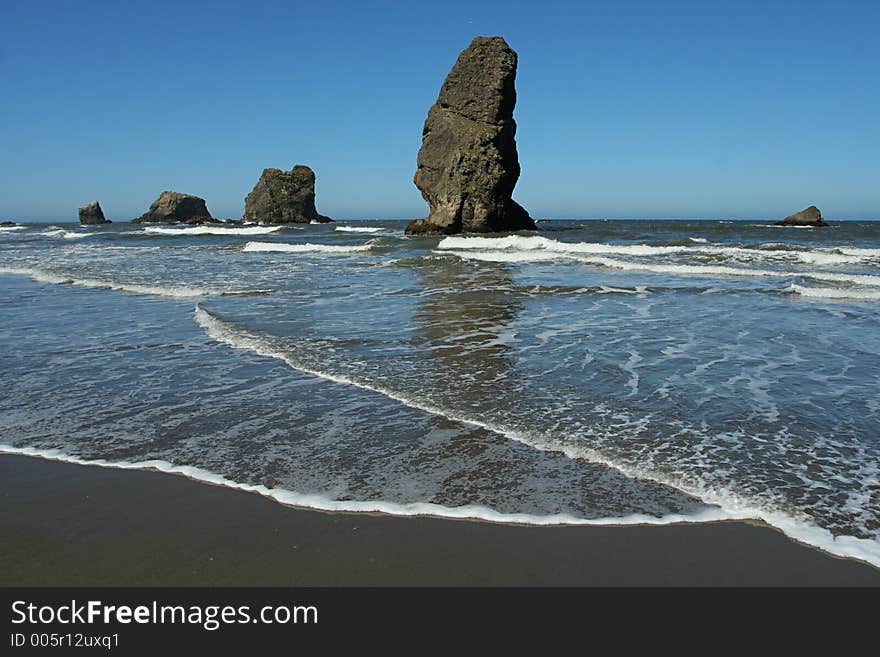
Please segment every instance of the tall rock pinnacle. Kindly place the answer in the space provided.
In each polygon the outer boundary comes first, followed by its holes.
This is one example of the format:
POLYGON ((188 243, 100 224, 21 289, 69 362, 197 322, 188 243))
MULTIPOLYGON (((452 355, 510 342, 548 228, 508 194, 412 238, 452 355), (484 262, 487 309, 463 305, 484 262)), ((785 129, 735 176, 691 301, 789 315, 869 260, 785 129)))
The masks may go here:
POLYGON ((525 210, 511 198, 520 170, 515 140, 516 125, 512 115, 516 100, 515 81, 518 56, 501 37, 476 37, 460 55, 445 81, 435 104, 430 108, 423 130, 423 141, 418 157, 414 182, 431 209, 427 219, 413 220, 407 227, 407 234, 511 231, 536 228, 534 222, 525 210))

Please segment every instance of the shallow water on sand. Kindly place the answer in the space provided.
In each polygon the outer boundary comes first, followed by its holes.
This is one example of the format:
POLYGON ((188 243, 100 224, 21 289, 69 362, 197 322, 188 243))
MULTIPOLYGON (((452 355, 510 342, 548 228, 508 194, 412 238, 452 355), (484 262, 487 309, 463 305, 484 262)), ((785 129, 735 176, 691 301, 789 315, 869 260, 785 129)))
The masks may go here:
POLYGON ((282 500, 313 507, 477 517, 524 522, 662 522, 739 517, 762 518, 794 537, 835 553, 880 562, 880 223, 842 223, 823 229, 778 228, 755 222, 570 221, 541 224, 538 232, 499 237, 407 238, 401 222, 368 222, 283 227, 195 227, 34 225, 0 234, 0 342, 2 346, 0 440, 7 448, 133 465, 152 460, 202 478, 258 487, 282 500))

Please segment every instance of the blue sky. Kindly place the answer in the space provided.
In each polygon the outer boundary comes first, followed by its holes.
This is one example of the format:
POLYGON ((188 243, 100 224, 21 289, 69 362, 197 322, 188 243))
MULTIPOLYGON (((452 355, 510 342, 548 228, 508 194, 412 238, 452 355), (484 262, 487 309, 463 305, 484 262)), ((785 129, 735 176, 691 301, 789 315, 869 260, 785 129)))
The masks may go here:
POLYGON ((164 2, 78 1, 4 2, 0 12, 0 219, 74 220, 77 205, 98 198, 110 219, 124 220, 141 213, 165 188, 203 196, 215 217, 241 217, 244 198, 265 167, 289 168, 298 162, 316 169, 318 211, 337 218, 411 218, 426 215, 426 207, 412 181, 424 118, 456 56, 475 35, 502 35, 519 54, 517 121, 522 174, 514 195, 537 218, 774 218, 816 203, 830 219, 880 219, 880 55, 878 2, 453 2, 164 2))

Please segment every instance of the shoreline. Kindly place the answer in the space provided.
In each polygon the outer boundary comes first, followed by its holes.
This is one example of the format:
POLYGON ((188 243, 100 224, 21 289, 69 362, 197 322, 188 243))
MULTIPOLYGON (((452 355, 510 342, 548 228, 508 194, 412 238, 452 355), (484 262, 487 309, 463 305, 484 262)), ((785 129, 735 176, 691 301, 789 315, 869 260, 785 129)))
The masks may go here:
POLYGON ((835 556, 791 539, 777 529, 757 520, 730 520, 652 525, 531 525, 417 515, 406 517, 380 513, 310 509, 288 505, 259 494, 161 471, 70 463, 41 456, 0 453, 0 517, 7 538, 0 554, 0 586, 664 586, 880 586, 880 570, 860 561, 835 556))
POLYGON ((710 508, 698 514, 685 515, 671 514, 660 517, 638 514, 623 517, 586 519, 564 514, 536 516, 530 514, 506 513, 478 505, 447 507, 426 502, 398 503, 383 501, 335 500, 318 495, 302 494, 284 489, 268 488, 260 484, 241 483, 197 466, 178 465, 162 460, 132 461, 109 461, 102 459, 91 460, 61 453, 54 449, 19 448, 0 443, 0 456, 20 456, 79 466, 152 473, 180 477, 197 484, 213 486, 242 493, 254 494, 282 507, 305 512, 400 518, 420 518, 471 522, 520 527, 653 527, 695 525, 718 523, 744 523, 778 532, 792 543, 817 551, 826 557, 860 563, 880 573, 880 567, 851 548, 839 547, 837 552, 798 536, 798 532, 789 533, 782 527, 758 515, 737 515, 718 506, 717 510, 710 508))

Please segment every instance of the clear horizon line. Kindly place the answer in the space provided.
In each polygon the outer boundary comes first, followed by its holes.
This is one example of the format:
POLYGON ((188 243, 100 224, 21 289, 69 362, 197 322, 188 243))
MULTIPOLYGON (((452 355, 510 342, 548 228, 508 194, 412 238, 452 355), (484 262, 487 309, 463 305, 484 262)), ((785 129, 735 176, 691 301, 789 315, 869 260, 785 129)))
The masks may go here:
MULTIPOLYGON (((535 218, 535 221, 551 221, 555 222, 576 221, 594 221, 598 222, 611 221, 687 221, 706 222, 719 221, 742 222, 775 222, 781 219, 776 217, 750 217, 732 218, 723 216, 719 217, 666 217, 545 217, 535 218)), ((80 224, 77 219, 66 218, 64 219, 0 219, 4 221, 11 221, 21 224, 80 224)), ((409 221, 421 217, 407 218, 384 218, 380 217, 336 218, 331 217, 335 223, 346 222, 391 221, 409 221)), ((835 218, 823 217, 828 222, 879 222, 880 218, 873 219, 857 218, 835 218)), ((239 218, 221 217, 214 217, 217 223, 222 223, 234 221, 238 222, 243 221, 239 218)), ((110 219, 111 223, 132 223, 134 218, 128 220, 110 219)))

